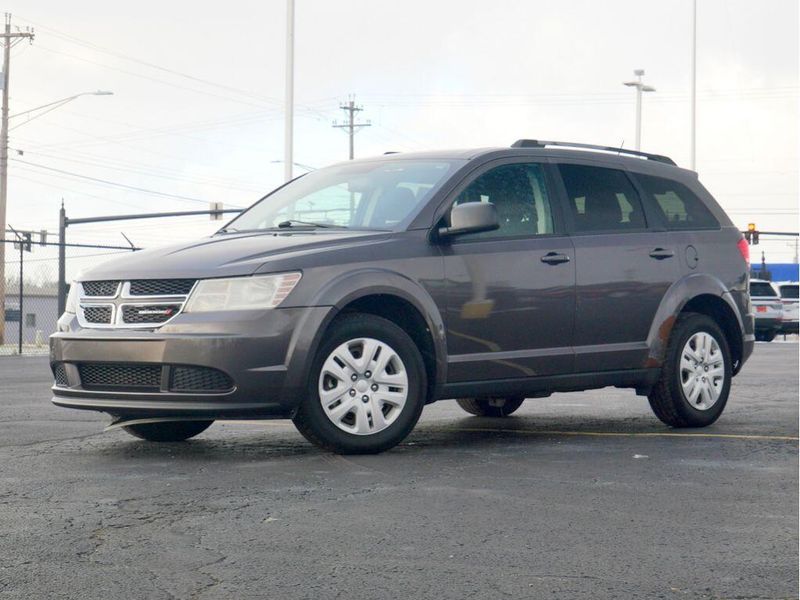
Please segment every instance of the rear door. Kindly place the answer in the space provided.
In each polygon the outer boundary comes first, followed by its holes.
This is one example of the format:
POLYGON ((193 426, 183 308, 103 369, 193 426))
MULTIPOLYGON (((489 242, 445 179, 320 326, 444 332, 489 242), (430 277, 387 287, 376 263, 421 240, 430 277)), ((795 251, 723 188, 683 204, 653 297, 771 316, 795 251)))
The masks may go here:
POLYGON ((498 230, 458 236, 442 246, 446 278, 446 313, 449 383, 491 379, 510 379, 570 373, 573 369, 572 341, 575 305, 575 274, 573 245, 564 230, 550 184, 549 164, 515 159, 495 162, 483 168, 455 192, 454 204, 473 202, 490 202, 496 205, 500 226, 498 230))
POLYGON ((567 223, 575 249, 576 281, 576 314, 574 342, 577 372, 588 372, 642 368, 647 365, 648 349, 646 340, 658 307, 667 290, 677 277, 676 250, 666 231, 650 228, 640 197, 630 177, 624 170, 602 166, 591 162, 558 160, 567 223))

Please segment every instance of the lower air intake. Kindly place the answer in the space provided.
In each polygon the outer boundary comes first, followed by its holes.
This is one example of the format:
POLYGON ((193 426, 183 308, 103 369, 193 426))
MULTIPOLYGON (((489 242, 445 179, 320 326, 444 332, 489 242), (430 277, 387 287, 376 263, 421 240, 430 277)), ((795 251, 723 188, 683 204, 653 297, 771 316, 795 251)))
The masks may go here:
POLYGON ((84 363, 79 365, 79 370, 82 387, 89 390, 126 391, 151 391, 158 392, 160 388, 161 375, 162 369, 161 365, 121 364, 99 363, 84 363))
POLYGON ((230 377, 223 372, 216 369, 204 367, 189 367, 177 366, 172 368, 172 372, 170 386, 170 391, 181 392, 187 392, 214 393, 230 391, 233 387, 233 383, 230 377))

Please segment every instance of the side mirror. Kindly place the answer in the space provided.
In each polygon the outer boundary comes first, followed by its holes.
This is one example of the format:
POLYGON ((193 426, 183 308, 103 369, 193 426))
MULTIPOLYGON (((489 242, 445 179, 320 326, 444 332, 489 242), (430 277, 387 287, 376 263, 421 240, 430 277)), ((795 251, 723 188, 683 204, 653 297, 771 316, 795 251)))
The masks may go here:
POLYGON ((441 237, 448 237, 464 234, 495 230, 500 228, 495 205, 491 203, 479 202, 469 202, 453 207, 450 214, 450 227, 439 227, 438 233, 441 237))

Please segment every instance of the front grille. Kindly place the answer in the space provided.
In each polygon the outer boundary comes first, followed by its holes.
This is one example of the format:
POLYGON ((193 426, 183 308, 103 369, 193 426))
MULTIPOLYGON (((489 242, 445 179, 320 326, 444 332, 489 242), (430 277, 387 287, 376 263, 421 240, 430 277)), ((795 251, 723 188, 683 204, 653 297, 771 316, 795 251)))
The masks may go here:
POLYGON ((128 389, 139 391, 160 391, 162 365, 124 364, 96 363, 84 363, 79 365, 79 370, 82 386, 87 389, 116 391, 128 389))
POLYGON ((191 367, 180 366, 173 367, 170 384, 170 390, 178 392, 224 392, 233 389, 233 383, 230 377, 226 374, 216 369, 204 367, 191 367))
POLYGON ((158 324, 163 323, 179 312, 181 305, 177 304, 152 304, 154 305, 137 306, 127 305, 122 307, 122 322, 126 324, 145 324, 143 323, 158 324))
POLYGON ((85 306, 83 309, 83 314, 85 319, 88 323, 103 324, 107 324, 111 323, 112 309, 110 306, 85 306))
POLYGON ((56 386, 61 387, 69 387, 69 383, 68 378, 66 371, 65 365, 62 363, 56 363, 53 367, 54 378, 56 386))
POLYGON ((116 295, 120 282, 113 280, 108 280, 104 281, 91 281, 82 283, 83 291, 83 296, 99 296, 112 297, 116 295))
POLYGON ((160 280, 132 280, 130 283, 130 296, 157 296, 186 295, 190 292, 195 282, 193 279, 164 279, 160 280))

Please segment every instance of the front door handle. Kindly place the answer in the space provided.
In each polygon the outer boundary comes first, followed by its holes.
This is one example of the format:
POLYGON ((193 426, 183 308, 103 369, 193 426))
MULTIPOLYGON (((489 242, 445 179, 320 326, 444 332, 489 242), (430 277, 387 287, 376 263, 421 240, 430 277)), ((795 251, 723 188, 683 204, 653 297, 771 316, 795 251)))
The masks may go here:
POLYGON ((554 252, 550 252, 543 256, 542 256, 540 260, 545 263, 553 265, 569 262, 571 258, 567 255, 554 252))
POLYGON ((652 250, 649 254, 649 256, 655 259, 660 260, 670 258, 674 256, 674 252, 671 250, 659 247, 652 250))

